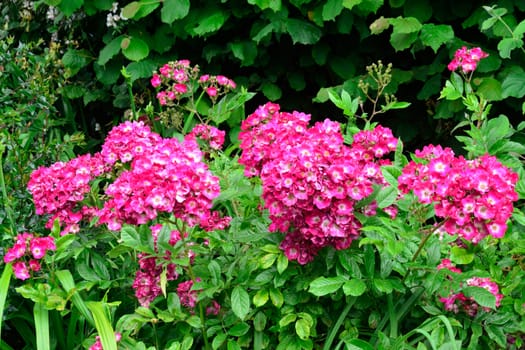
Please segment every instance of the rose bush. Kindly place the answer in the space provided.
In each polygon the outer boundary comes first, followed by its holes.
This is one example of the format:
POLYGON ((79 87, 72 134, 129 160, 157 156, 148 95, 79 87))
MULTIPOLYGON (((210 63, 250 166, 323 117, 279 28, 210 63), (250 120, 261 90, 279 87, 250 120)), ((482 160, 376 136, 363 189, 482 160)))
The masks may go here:
MULTIPOLYGON (((453 72, 442 93, 442 98, 461 99, 470 113, 463 124, 467 136, 460 137, 467 152, 457 156, 451 148, 429 145, 408 155, 403 153, 403 143, 387 128, 370 121, 375 114, 357 116, 356 103, 342 95, 340 102, 351 118, 346 126, 328 119, 310 126, 310 115, 299 111, 285 112, 276 103, 265 103, 243 120, 239 131, 231 123, 251 96, 226 77, 202 74, 186 60, 165 64, 150 80, 159 102, 132 111, 128 119, 112 128, 98 151, 34 169, 28 184, 38 214, 46 217, 49 236, 23 232, 5 254, 2 281, 8 285, 13 270, 17 293, 34 302, 35 348, 146 349, 356 349, 521 348, 525 309, 522 226, 525 222, 520 200, 525 194, 521 156, 525 150, 518 142, 525 123, 514 129, 504 117, 489 119, 490 104, 471 105, 480 98, 469 82, 483 51, 476 48, 459 50, 449 68, 454 71, 460 66, 464 75, 453 72)), ((385 110, 407 106, 398 104, 381 107, 385 110)))

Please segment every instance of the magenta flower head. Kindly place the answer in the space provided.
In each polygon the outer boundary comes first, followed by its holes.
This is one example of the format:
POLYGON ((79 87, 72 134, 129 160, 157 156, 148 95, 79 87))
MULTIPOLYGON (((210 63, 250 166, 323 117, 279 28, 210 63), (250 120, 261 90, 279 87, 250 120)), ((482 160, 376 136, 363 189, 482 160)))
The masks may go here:
POLYGON ((481 48, 477 47, 476 48, 468 49, 464 46, 456 51, 453 60, 449 63, 448 68, 451 71, 455 71, 459 68, 461 68, 462 72, 465 73, 473 72, 477 67, 478 62, 482 59, 488 57, 488 54, 484 52, 481 48))
POLYGON ((151 85, 156 88, 157 87, 161 85, 161 79, 160 75, 156 74, 154 74, 151 79, 151 85))

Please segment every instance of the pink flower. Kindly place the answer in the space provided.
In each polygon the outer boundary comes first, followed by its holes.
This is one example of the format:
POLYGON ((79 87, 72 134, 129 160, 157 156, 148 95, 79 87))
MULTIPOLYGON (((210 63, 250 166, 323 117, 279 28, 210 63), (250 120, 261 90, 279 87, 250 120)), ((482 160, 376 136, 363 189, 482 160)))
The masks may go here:
POLYGON ((218 92, 217 88, 213 86, 209 86, 211 87, 206 88, 206 90, 205 90, 207 94, 211 97, 213 97, 217 96, 217 92, 218 92))
POLYGON ((15 277, 21 280, 25 280, 31 277, 28 269, 26 263, 22 261, 16 261, 18 262, 13 263, 12 267, 14 272, 15 277))
POLYGON ((176 94, 183 94, 187 92, 188 90, 188 88, 186 84, 180 83, 176 83, 178 84, 174 84, 173 88, 176 94))
POLYGON ((156 74, 154 74, 151 79, 150 81, 152 86, 156 88, 161 85, 161 79, 160 75, 156 74))
POLYGON ((449 62, 448 69, 451 71, 456 71, 460 66, 463 73, 468 73, 474 71, 477 67, 478 62, 482 59, 488 57, 488 54, 482 51, 482 49, 478 47, 470 49, 468 49, 464 46, 456 51, 454 57, 450 63, 449 62))

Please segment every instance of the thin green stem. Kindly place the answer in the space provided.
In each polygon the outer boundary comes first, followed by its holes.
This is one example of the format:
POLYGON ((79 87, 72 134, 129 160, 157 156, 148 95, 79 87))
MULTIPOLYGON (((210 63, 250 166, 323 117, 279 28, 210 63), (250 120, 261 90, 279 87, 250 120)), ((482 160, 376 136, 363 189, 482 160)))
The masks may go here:
POLYGON ((394 309, 393 296, 392 292, 391 293, 387 295, 387 304, 390 323, 390 338, 393 339, 397 338, 398 324, 398 318, 394 309))
POLYGON ((357 299, 356 297, 350 297, 348 298, 347 299, 347 303, 336 322, 332 327, 329 332, 327 339, 323 347, 323 350, 328 350, 332 349, 332 345, 335 338, 338 333, 340 327, 357 299))

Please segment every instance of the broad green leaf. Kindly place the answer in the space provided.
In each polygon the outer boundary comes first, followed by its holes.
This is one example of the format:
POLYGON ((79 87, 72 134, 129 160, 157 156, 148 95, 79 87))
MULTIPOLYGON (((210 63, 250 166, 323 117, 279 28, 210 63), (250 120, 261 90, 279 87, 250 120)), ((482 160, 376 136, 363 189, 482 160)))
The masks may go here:
POLYGON ((343 9, 343 0, 328 0, 324 5, 322 11, 322 15, 323 21, 331 21, 335 19, 341 12, 343 9))
POLYGON ((257 52, 258 52, 256 43, 252 41, 242 41, 240 42, 233 42, 229 44, 229 46, 234 56, 241 61, 241 66, 249 66, 253 65, 254 61, 257 56, 257 52))
POLYGON ((373 279, 373 283, 374 287, 376 287, 378 291, 385 293, 391 293, 393 289, 392 283, 388 280, 382 279, 373 279))
POLYGON ((494 309, 496 308, 496 297, 490 292, 486 289, 482 287, 474 286, 470 286, 462 289, 463 294, 468 297, 472 297, 480 306, 486 307, 494 309))
POLYGON ((134 1, 128 4, 122 8, 122 16, 128 19, 133 19, 137 20, 141 18, 145 17, 151 13, 157 8, 159 7, 161 2, 159 1, 143 0, 138 1, 134 1))
POLYGON ((242 322, 237 324, 228 330, 228 334, 232 336, 239 337, 243 336, 245 334, 250 330, 250 326, 245 322, 242 322))
POLYGON ((227 350, 241 350, 241 348, 237 341, 232 340, 228 340, 227 345, 227 350))
POLYGON ((287 31, 290 35, 294 44, 298 43, 303 44, 314 44, 318 42, 322 34, 321 29, 314 25, 308 22, 301 20, 292 18, 288 18, 285 23, 287 31))
POLYGON ((401 175, 402 171, 396 166, 392 165, 381 166, 381 171, 383 176, 388 183, 392 186, 397 186, 398 184, 397 178, 401 175))
POLYGON ((285 327, 289 324, 293 322, 297 319, 297 315, 294 313, 290 314, 288 314, 282 317, 279 321, 279 325, 281 328, 285 327))
POLYGON ((248 3, 252 5, 257 5, 260 9, 264 10, 266 9, 270 9, 276 12, 280 11, 282 6, 281 0, 248 0, 248 3))
POLYGON ((288 265, 288 259, 285 254, 281 254, 278 256, 277 263, 277 270, 279 274, 281 274, 287 269, 288 265))
POLYGON ((417 40, 418 34, 417 32, 414 32, 410 33, 392 33, 390 38, 390 42, 393 48, 397 51, 402 51, 409 48, 413 43, 417 40))
POLYGON ((138 79, 147 78, 151 77, 153 71, 157 68, 157 64, 153 60, 148 59, 138 62, 132 62, 126 66, 126 71, 130 74, 131 78, 130 77, 131 83, 138 79))
POLYGON ((357 5, 358 8, 366 14, 370 13, 374 13, 374 15, 383 4, 385 0, 361 0, 357 5))
POLYGON ((306 320, 302 318, 298 319, 295 324, 295 329, 296 333, 301 339, 305 340, 309 338, 310 336, 311 324, 306 320))
POLYGON ((422 28, 422 24, 416 18, 412 17, 399 17, 395 18, 390 18, 389 21, 393 28, 393 33, 400 34, 407 34, 417 32, 422 28))
POLYGON ((373 350, 376 348, 369 343, 363 340, 357 339, 352 339, 348 341, 345 341, 346 346, 347 344, 347 349, 356 350, 373 350))
POLYGON ((261 88, 264 95, 267 98, 271 101, 275 101, 281 98, 282 94, 282 92, 280 88, 276 85, 270 82, 266 82, 262 84, 261 88))
POLYGON ((231 294, 231 298, 232 310, 236 316, 243 320, 244 320, 250 309, 250 299, 248 294, 245 289, 240 286, 236 286, 233 290, 231 294))
POLYGON ((260 307, 264 305, 269 299, 269 295, 268 290, 264 289, 260 289, 254 296, 253 299, 253 303, 256 307, 260 307))
POLYGON ((344 7, 350 10, 355 6, 360 4, 363 0, 343 0, 342 3, 344 7))
MULTIPOLYGON (((6 301, 13 271, 11 263, 7 263, 9 264, 5 264, 0 279, 0 320, 3 320, 3 315, 5 308, 6 301)), ((0 339, 2 339, 1 334, 1 328, 2 322, 0 322, 0 339)))
POLYGON ((502 94, 503 98, 511 97, 522 98, 525 94, 525 71, 520 67, 515 66, 507 72, 507 76, 503 79, 502 86, 502 90, 503 90, 502 94))
POLYGON ((126 58, 132 61, 139 61, 147 57, 149 53, 149 47, 145 41, 136 37, 127 37, 122 40, 121 45, 122 52, 126 58))
POLYGON ((454 38, 454 32, 452 26, 448 25, 437 25, 431 23, 427 24, 424 24, 421 29, 420 36, 421 42, 426 46, 430 46, 433 50, 435 54, 441 45, 442 45, 448 42, 454 38))
POLYGON ((510 58, 511 56, 511 52, 516 48, 518 48, 523 47, 524 43, 523 40, 514 38, 504 38, 499 42, 497 46, 499 53, 500 57, 505 58, 510 58))
POLYGON ((347 280, 347 279, 341 276, 334 277, 319 277, 311 282, 309 288, 309 292, 317 296, 321 296, 333 293, 337 291, 347 280))
POLYGON ((91 54, 86 50, 80 50, 68 49, 61 59, 67 71, 66 76, 71 77, 77 74, 79 70, 87 65, 91 62, 91 54))
POLYGON ((273 305, 278 308, 279 308, 283 305, 284 301, 284 297, 280 290, 276 288, 272 287, 271 287, 269 291, 270 300, 271 300, 273 305))
POLYGON ((433 8, 430 2, 432 0, 406 0, 403 9, 403 13, 405 17, 413 17, 417 19, 422 23, 427 22, 432 16, 433 12, 433 8))
POLYGON ((214 9, 209 11, 203 12, 199 18, 197 25, 190 30, 196 35, 203 36, 204 34, 211 33, 218 31, 225 23, 229 16, 227 12, 218 9, 214 9))
POLYGON ((366 283, 359 279, 351 279, 343 284, 343 291, 345 295, 355 296, 359 296, 363 294, 366 290, 366 283))
POLYGON ((487 77, 481 79, 477 88, 477 92, 483 96, 486 100, 491 101, 499 101, 503 99, 502 92, 502 86, 500 81, 496 79, 487 77))
POLYGON ((84 3, 84 0, 62 0, 58 5, 58 7, 64 14, 67 17, 71 16, 74 12, 81 8, 84 3))
POLYGON ((469 252, 465 249, 457 246, 455 246, 451 248, 450 259, 453 263, 462 265, 463 264, 468 264, 472 262, 474 258, 474 254, 469 252))
POLYGON ((190 0, 164 0, 164 2, 161 11, 161 20, 163 23, 172 24, 176 20, 186 17, 189 12, 190 8, 190 0))
POLYGON ((122 244, 123 244, 132 248, 140 246, 141 242, 140 237, 136 229, 132 226, 124 226, 121 230, 121 236, 122 244))
POLYGON ((33 312, 35 327, 36 339, 38 350, 50 350, 50 334, 49 313, 48 309, 46 309, 44 304, 40 303, 35 303, 33 308, 33 312))
POLYGON ((212 349, 214 349, 215 350, 220 348, 222 344, 226 341, 228 335, 225 333, 221 332, 217 334, 212 341, 212 349))

